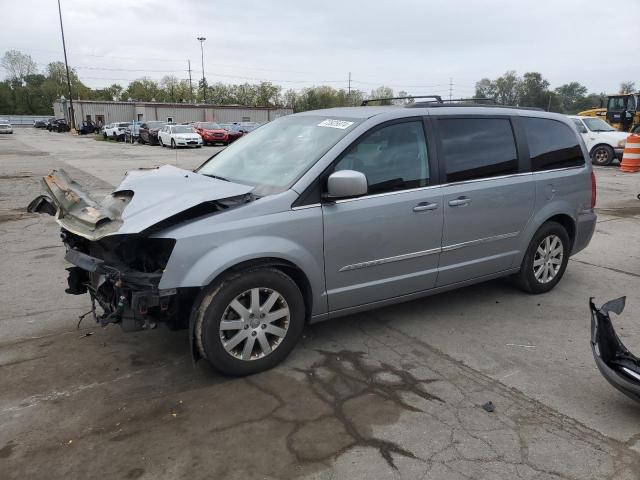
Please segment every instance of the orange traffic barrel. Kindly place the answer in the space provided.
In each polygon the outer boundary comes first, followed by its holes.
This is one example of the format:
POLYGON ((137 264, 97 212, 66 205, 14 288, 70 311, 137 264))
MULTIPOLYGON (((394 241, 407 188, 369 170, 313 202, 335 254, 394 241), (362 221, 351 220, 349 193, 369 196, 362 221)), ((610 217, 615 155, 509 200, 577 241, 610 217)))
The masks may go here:
POLYGON ((620 167, 621 172, 631 173, 640 171, 640 134, 631 134, 627 139, 620 167))

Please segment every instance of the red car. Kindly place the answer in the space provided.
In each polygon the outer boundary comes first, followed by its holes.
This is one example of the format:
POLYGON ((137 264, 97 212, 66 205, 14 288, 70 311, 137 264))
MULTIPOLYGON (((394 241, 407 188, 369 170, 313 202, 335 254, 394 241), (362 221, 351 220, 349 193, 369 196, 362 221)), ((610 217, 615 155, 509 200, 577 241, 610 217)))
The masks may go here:
POLYGON ((220 143, 226 145, 229 143, 229 137, 228 132, 215 122, 198 122, 193 125, 195 130, 202 138, 204 145, 220 143))

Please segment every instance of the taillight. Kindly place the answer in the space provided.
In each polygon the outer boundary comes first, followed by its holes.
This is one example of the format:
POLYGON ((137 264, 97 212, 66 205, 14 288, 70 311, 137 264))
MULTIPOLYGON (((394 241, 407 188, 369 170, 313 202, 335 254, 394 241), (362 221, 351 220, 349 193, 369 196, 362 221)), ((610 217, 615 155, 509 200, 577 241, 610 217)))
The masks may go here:
POLYGON ((595 208, 596 204, 597 189, 596 186, 596 180, 594 172, 592 170, 591 175, 591 208, 595 208))

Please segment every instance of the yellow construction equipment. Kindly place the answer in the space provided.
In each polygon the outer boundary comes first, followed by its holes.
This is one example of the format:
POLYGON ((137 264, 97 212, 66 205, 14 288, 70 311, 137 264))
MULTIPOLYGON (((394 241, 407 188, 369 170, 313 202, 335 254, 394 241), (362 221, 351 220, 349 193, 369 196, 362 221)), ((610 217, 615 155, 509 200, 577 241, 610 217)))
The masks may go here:
POLYGON ((607 104, 606 108, 595 108, 577 113, 581 116, 592 116, 601 118, 618 130, 633 133, 640 133, 640 93, 634 93, 632 94, 623 94, 609 95, 607 98, 607 104))

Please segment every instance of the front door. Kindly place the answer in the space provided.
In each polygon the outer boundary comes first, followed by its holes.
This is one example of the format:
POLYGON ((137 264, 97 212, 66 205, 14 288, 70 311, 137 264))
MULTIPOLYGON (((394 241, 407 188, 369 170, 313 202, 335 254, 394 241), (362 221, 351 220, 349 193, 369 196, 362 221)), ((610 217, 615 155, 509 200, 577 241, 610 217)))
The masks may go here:
POLYGON ((338 159, 335 170, 358 170, 367 175, 369 188, 366 196, 323 204, 326 285, 330 312, 429 289, 435 285, 440 249, 443 210, 439 187, 432 186, 428 151, 422 118, 380 125, 363 136, 338 159))
POLYGON ((481 277, 510 269, 519 253, 519 237, 533 213, 535 197, 535 185, 532 174, 526 172, 520 164, 511 121, 508 117, 496 118, 481 118, 443 117, 436 120, 440 140, 439 151, 440 170, 444 175, 442 188, 444 211, 444 220, 441 257, 437 285, 442 286, 481 277))

